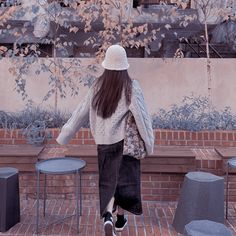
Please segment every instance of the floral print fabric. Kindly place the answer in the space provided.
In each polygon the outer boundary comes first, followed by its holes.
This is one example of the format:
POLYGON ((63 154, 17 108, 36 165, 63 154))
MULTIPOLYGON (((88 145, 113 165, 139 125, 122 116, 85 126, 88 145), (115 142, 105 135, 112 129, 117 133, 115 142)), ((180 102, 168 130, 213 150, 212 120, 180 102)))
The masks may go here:
POLYGON ((126 128, 125 132, 124 144, 123 155, 128 155, 133 157, 137 159, 141 159, 145 157, 147 155, 144 142, 141 137, 138 130, 134 117, 131 112, 129 112, 126 119, 126 124, 125 128, 126 128))

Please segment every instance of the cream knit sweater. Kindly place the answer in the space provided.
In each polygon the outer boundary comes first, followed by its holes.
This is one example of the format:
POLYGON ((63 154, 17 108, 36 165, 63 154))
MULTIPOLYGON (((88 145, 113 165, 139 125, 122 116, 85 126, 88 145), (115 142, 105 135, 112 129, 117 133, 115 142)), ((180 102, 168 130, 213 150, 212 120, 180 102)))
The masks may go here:
POLYGON ((125 133, 125 118, 129 110, 133 113, 137 126, 139 130, 140 134, 144 141, 148 155, 153 152, 154 140, 152 125, 150 117, 147 111, 143 96, 142 91, 137 80, 133 80, 132 85, 132 93, 131 102, 129 106, 127 106, 124 91, 116 109, 110 118, 104 119, 97 115, 96 111, 92 107, 93 88, 91 88, 88 92, 86 96, 81 102, 73 113, 71 117, 63 127, 56 141, 60 144, 67 144, 70 140, 75 134, 83 125, 89 121, 92 134, 95 140, 96 144, 112 144, 120 141, 124 139, 125 133))

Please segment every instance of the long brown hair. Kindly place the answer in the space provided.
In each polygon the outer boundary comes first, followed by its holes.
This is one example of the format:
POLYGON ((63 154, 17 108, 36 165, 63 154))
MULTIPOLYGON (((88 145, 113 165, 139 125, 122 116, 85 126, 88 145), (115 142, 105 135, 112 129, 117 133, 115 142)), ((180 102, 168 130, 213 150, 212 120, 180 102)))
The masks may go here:
POLYGON ((124 89, 126 100, 127 105, 129 105, 131 100, 132 86, 132 81, 128 74, 127 70, 118 71, 112 70, 107 70, 105 69, 104 73, 99 77, 95 85, 95 94, 92 101, 92 105, 93 109, 97 110, 97 114, 101 117, 105 119, 111 117, 111 116, 115 111, 118 105, 118 103, 121 98, 123 89, 124 89))

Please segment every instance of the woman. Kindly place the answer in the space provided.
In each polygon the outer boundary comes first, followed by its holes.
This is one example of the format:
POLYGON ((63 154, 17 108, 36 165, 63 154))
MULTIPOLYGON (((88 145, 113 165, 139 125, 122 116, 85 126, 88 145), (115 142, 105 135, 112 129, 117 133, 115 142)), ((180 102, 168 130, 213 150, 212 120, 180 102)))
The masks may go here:
POLYGON ((131 111, 133 115, 140 134, 144 142, 148 156, 153 150, 154 139, 151 121, 147 111, 141 89, 138 82, 130 79, 127 70, 129 66, 124 48, 118 45, 112 45, 107 49, 104 61, 102 63, 105 72, 94 82, 87 95, 77 109, 73 112, 72 116, 63 127, 57 139, 58 144, 66 144, 79 129, 89 120, 91 131, 97 145, 99 172, 99 183, 100 211, 101 217, 104 217, 104 229, 107 236, 115 235, 115 231, 122 231, 127 224, 127 220, 124 216, 124 209, 134 214, 142 214, 142 210, 140 184, 140 160, 134 158, 130 156, 123 155, 123 146, 125 134, 125 125, 128 112, 131 111), (117 209, 117 219, 115 223, 115 229, 114 231, 112 212, 117 209))

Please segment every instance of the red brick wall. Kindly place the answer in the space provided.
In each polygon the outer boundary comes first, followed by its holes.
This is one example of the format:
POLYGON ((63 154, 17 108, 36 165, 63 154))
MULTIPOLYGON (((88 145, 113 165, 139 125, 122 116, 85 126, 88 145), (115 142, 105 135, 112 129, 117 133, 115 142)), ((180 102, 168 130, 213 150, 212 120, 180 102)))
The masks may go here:
MULTIPOLYGON (((196 155, 196 170, 205 171, 213 173, 222 176, 224 175, 224 165, 221 158, 216 154, 213 147, 216 146, 232 146, 236 147, 236 131, 225 131, 195 132, 183 131, 161 130, 155 130, 156 145, 174 145, 179 146, 186 145, 191 146, 196 155)), ((168 201, 176 201, 180 193, 181 186, 184 178, 184 174, 178 173, 142 173, 142 196, 143 200, 168 201)), ((49 176, 47 182, 48 198, 74 198, 74 176, 49 176)), ((83 199, 98 199, 98 173, 84 172, 82 176, 83 194, 83 199)), ((20 190, 24 197, 35 197, 36 189, 36 178, 35 173, 29 172, 20 172, 20 190)), ((0 130, 0 144, 21 144, 26 143, 26 141, 22 134, 21 130, 15 130, 11 132, 3 130, 0 130)), ((89 129, 83 129, 71 140, 70 144, 85 144, 83 145, 95 144, 89 129)), ((236 201, 236 174, 231 172, 229 179, 230 195, 230 201, 236 201)), ((56 144, 55 139, 59 133, 59 129, 50 129, 49 131, 52 138, 46 143, 51 144, 56 144)), ((41 180, 41 186, 43 186, 43 180, 41 180)))
MULTIPOLYGON (((158 145, 188 146, 202 146, 206 147, 215 146, 236 147, 236 131, 204 131, 196 132, 173 130, 155 130, 155 144, 158 145)), ((0 144, 22 144, 27 142, 22 134, 22 130, 15 130, 9 131, 0 129, 0 144)), ((92 137, 91 133, 89 129, 81 129, 70 142, 70 144, 81 144, 90 145, 95 143, 92 137)), ((59 129, 47 129, 47 136, 50 137, 47 141, 48 144, 56 144, 55 138, 59 135, 59 129)))
MULTIPOLYGON (((184 174, 161 174, 142 174, 141 180, 142 198, 143 201, 177 201, 180 193, 182 184, 184 179, 184 174)), ((63 199, 74 199, 75 195, 74 182, 74 175, 69 175, 65 176, 47 176, 47 198, 56 199, 60 198, 63 199)), ((99 200, 98 181, 98 173, 83 173, 82 178, 82 193, 83 199, 90 200, 99 200)), ((20 173, 20 189, 21 195, 25 198, 36 198, 36 175, 33 173, 20 173)), ((235 202, 236 202, 236 175, 229 175, 229 200, 235 202)), ((40 184, 41 188, 41 198, 42 196, 44 183, 42 175, 40 184)))
POLYGON ((236 146, 236 131, 202 131, 198 132, 182 131, 164 130, 155 130, 155 139, 156 139, 155 143, 158 145, 164 145, 185 146, 236 146))
MULTIPOLYGON (((142 198, 143 200, 154 201, 176 201, 179 195, 182 182, 184 178, 184 174, 142 174, 141 180, 142 198)), ((74 175, 70 175, 64 176, 47 176, 46 187, 47 185, 47 198, 58 198, 69 199, 74 198, 75 189, 74 188, 74 175)), ((82 173, 82 185, 83 199, 90 200, 99 200, 98 181, 98 173, 82 173)), ((20 172, 20 191, 23 196, 27 198, 36 198, 36 175, 33 173, 24 173, 20 172)), ((41 187, 40 192, 43 193, 44 179, 43 175, 41 175, 40 186, 41 187)))
MULTIPOLYGON (((46 184, 47 188, 46 193, 47 191, 47 198, 52 198, 73 199, 75 196, 75 175, 71 174, 72 175, 47 175, 46 184)), ((98 199, 98 173, 82 173, 82 185, 83 199, 98 199)), ((36 185, 37 187, 36 178, 36 174, 28 172, 20 172, 19 183, 20 181, 20 193, 27 198, 36 198, 36 185)), ((44 176, 42 173, 40 176, 40 194, 42 198, 44 186, 44 176)))

